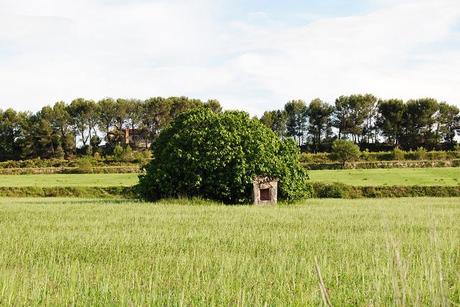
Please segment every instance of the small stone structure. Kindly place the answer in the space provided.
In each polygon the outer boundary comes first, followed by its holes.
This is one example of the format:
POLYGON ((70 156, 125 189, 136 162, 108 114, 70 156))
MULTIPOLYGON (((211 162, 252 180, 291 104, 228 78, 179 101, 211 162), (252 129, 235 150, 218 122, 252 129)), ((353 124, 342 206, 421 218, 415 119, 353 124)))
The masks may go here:
POLYGON ((262 205, 267 204, 272 205, 277 204, 278 179, 268 178, 270 177, 257 176, 253 182, 253 200, 255 205, 262 205))

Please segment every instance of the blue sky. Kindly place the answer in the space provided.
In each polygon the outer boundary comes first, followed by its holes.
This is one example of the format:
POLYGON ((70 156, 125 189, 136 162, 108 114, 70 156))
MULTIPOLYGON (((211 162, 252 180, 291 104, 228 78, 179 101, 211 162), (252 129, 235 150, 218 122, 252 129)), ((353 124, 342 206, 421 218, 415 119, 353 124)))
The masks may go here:
POLYGON ((105 97, 124 97, 147 98, 153 96, 183 95, 204 99, 219 99, 226 109, 242 109, 258 116, 263 110, 281 108, 289 99, 303 99, 307 101, 319 97, 332 103, 338 95, 369 92, 383 98, 399 97, 405 99, 431 96, 460 106, 460 2, 456 0, 328 0, 319 1, 170 0, 138 0, 132 1, 110 0, 0 0, 0 108, 12 107, 23 110, 37 110, 60 99, 68 102, 77 97, 99 99, 105 97))

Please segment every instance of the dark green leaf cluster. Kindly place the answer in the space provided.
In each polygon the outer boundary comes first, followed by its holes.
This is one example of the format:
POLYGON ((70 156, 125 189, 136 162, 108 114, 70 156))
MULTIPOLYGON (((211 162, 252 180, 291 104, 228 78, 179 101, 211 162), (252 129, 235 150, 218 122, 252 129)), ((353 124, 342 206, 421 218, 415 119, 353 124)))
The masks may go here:
POLYGON ((299 162, 299 149, 292 139, 283 140, 257 120, 251 119, 247 113, 234 111, 221 113, 215 113, 205 107, 181 114, 169 127, 162 131, 152 146, 154 158, 148 166, 146 174, 140 177, 139 191, 144 197, 151 200, 170 197, 202 197, 221 201, 227 203, 244 203, 250 201, 253 181, 256 176, 266 176, 279 179, 279 199, 293 200, 312 196, 306 172, 299 162))

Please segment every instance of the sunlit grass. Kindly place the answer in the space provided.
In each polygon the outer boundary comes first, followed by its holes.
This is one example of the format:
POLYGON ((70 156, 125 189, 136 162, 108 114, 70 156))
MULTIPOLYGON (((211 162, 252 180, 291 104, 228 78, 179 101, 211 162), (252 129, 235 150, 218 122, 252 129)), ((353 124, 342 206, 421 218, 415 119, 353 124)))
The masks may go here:
POLYGON ((324 170, 313 170, 308 172, 312 181, 328 183, 338 182, 358 186, 391 186, 395 185, 400 186, 455 186, 460 185, 460 167, 455 168, 405 168, 383 169, 368 169, 324 170))
POLYGON ((187 207, 187 201, 165 201, 159 204, 137 203, 122 201, 60 199, 0 199, 0 305, 172 305, 279 305, 320 305, 321 297, 314 261, 315 256, 333 305, 446 305, 460 302, 459 270, 460 266, 460 198, 443 199, 327 200, 310 200, 300 205, 264 207, 208 205, 202 201, 187 207))

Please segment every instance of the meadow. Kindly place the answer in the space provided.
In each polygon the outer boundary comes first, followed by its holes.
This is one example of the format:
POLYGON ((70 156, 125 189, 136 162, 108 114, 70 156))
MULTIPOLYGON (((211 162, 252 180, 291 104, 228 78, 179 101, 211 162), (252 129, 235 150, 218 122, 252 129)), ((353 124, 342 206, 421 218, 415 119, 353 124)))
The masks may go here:
POLYGON ((337 182, 355 186, 417 186, 456 186, 460 185, 460 167, 453 167, 449 168, 402 168, 380 169, 357 169, 335 170, 311 170, 308 172, 311 180, 315 182, 332 183, 337 182))
POLYGON ((174 200, 152 204, 118 200, 11 198, 0 198, 0 305, 176 305, 220 305, 255 306, 318 305, 322 303, 322 293, 326 292, 334 306, 353 305, 454 305, 460 303, 460 198, 376 199, 354 200, 308 200, 303 203, 273 207, 225 206, 199 201, 174 200))

